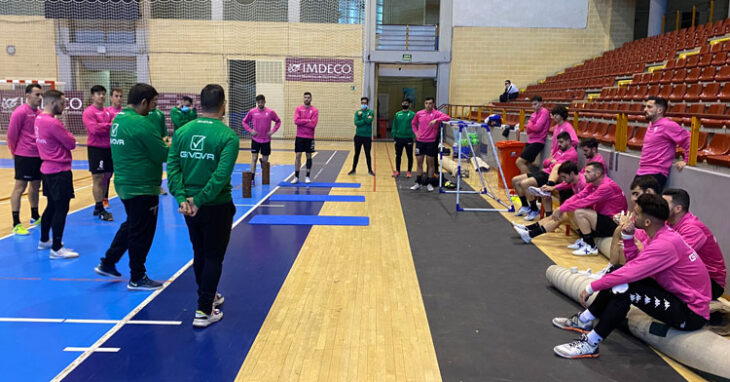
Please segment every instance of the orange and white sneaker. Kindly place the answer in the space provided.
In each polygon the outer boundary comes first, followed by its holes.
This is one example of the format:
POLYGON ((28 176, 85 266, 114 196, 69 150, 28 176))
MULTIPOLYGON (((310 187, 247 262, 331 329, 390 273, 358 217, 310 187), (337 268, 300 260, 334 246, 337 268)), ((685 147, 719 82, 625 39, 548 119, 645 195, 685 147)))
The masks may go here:
POLYGON ((109 208, 109 202, 108 198, 104 198, 103 201, 103 207, 105 208, 109 208))
POLYGON ((398 171, 394 171, 392 177, 397 178, 400 176, 400 172, 398 171))

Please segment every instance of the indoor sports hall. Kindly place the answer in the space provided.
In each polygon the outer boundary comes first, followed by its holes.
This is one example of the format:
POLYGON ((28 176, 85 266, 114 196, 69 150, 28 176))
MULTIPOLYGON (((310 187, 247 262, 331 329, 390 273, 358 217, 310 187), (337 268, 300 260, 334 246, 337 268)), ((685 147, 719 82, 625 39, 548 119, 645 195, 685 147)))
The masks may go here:
POLYGON ((730 244, 726 191, 730 183, 730 3, 724 0, 31 0, 0 0, 0 298, 9 303, 0 307, 0 380, 70 381, 730 381, 730 294, 726 286, 730 244))

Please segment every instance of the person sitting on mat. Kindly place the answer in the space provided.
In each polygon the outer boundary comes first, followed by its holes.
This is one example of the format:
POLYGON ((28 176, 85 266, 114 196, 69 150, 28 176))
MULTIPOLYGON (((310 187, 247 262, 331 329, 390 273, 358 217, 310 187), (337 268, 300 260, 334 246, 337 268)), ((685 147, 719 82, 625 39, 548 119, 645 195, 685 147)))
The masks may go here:
POLYGON ((689 331, 702 328, 709 319, 709 306, 711 290, 710 278, 704 264, 698 255, 682 238, 679 234, 665 225, 669 215, 669 207, 666 201, 657 195, 646 194, 639 197, 633 209, 633 213, 621 217, 620 225, 627 259, 626 265, 591 282, 580 295, 579 300, 587 309, 569 318, 557 317, 552 320, 553 325, 561 329, 583 333, 580 339, 554 347, 554 353, 561 357, 573 359, 599 357, 599 343, 625 320, 632 304, 650 316, 678 330, 689 331), (641 251, 635 246, 634 233, 636 228, 644 229, 651 239, 641 251), (595 292, 599 293, 589 306, 586 301, 595 292), (594 327, 593 322, 597 317, 600 321, 594 327))
MULTIPOLYGON (((537 189, 547 184, 554 185, 557 178, 557 165, 564 162, 569 161, 577 162, 577 151, 572 147, 570 135, 565 131, 558 136, 558 143, 560 148, 554 156, 544 161, 542 170, 536 171, 529 175, 523 174, 514 177, 512 181, 516 194, 521 198, 522 206, 515 214, 517 217, 526 215, 525 220, 530 221, 534 220, 539 216, 539 212, 535 195, 527 190, 531 187, 537 189), (554 180, 550 182, 550 175, 554 172, 554 180)), ((545 196, 544 205, 551 204, 550 197, 550 193, 540 196, 545 196)))

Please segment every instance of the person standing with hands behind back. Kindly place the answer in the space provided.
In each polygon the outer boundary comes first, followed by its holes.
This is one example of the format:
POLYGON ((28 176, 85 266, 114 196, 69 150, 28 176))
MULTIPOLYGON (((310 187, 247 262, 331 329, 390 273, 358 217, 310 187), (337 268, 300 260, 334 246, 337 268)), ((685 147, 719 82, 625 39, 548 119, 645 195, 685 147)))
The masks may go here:
POLYGON ((195 278, 198 285, 198 299, 193 326, 203 328, 221 320, 224 315, 219 308, 224 300, 217 290, 222 271, 222 265, 230 237, 235 209, 231 195, 231 175, 236 162, 239 150, 239 136, 221 121, 226 107, 224 88, 216 84, 208 84, 201 92, 201 105, 202 117, 185 125, 175 133, 169 153, 167 170, 170 191, 179 203, 179 212, 184 214, 194 252, 194 268, 195 278))
POLYGON ((400 174, 402 154, 404 147, 406 151, 408 166, 406 177, 410 179, 413 162, 413 141, 415 137, 411 125, 413 119, 416 114, 410 108, 410 102, 407 98, 402 101, 402 110, 397 112, 394 118, 392 132, 395 143, 395 164, 396 168, 392 176, 397 178, 400 174))
POLYGON ((374 112, 368 107, 369 101, 368 97, 361 97, 361 110, 359 110, 355 113, 354 122, 356 129, 356 133, 354 139, 354 149, 355 147, 352 169, 347 175, 354 175, 356 171, 357 166, 361 149, 364 148, 367 166, 369 175, 374 176, 372 169, 371 157, 370 153, 372 144, 372 124, 374 117, 374 112))

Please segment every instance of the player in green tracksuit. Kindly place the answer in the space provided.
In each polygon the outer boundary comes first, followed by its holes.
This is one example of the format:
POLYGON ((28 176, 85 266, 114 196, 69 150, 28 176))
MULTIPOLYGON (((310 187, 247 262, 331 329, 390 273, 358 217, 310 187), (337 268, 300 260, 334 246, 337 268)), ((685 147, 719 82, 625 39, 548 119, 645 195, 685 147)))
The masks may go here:
POLYGON ((361 110, 355 111, 354 122, 356 129, 356 133, 354 139, 354 149, 355 147, 352 169, 348 174, 349 175, 355 174, 361 149, 364 148, 367 166, 369 175, 374 176, 372 169, 371 159, 372 133, 372 124, 374 117, 374 112, 368 108, 369 99, 366 97, 361 97, 361 110))
POLYGON ((413 163, 413 144, 415 137, 411 126, 415 113, 410 108, 410 101, 406 99, 402 101, 402 110, 396 113, 392 125, 392 133, 395 143, 395 170, 393 176, 397 178, 400 174, 402 154, 404 147, 406 151, 408 166, 406 177, 410 179, 413 163))
POLYGON ((194 267, 195 277, 198 284, 198 301, 193 326, 198 327, 206 327, 220 320, 223 315, 219 308, 223 301, 223 296, 217 293, 217 286, 221 276, 223 260, 230 237, 235 210, 231 195, 231 176, 239 151, 239 136, 221 121, 225 108, 225 97, 223 88, 219 85, 208 85, 201 91, 201 105, 202 117, 188 123, 175 132, 169 154, 167 170, 169 190, 179 203, 179 210, 185 217, 194 253, 194 267))
POLYGON ((192 98, 188 96, 183 96, 181 102, 175 107, 171 109, 170 113, 170 117, 173 123, 174 132, 175 131, 189 122, 196 119, 198 117, 197 110, 192 106, 193 102, 192 98))
POLYGON ((110 138, 112 157, 115 164, 115 188, 124 205, 127 219, 120 227, 104 257, 95 269, 98 274, 111 277, 121 277, 115 266, 125 252, 129 251, 129 260, 131 275, 127 288, 131 290, 151 290, 159 288, 164 284, 149 279, 146 274, 145 261, 153 240, 156 228, 159 200, 158 196, 163 164, 167 158, 168 148, 162 139, 158 127, 153 125, 146 116, 156 105, 158 94, 154 88, 147 84, 135 84, 128 93, 128 104, 115 118, 110 129, 110 138))

